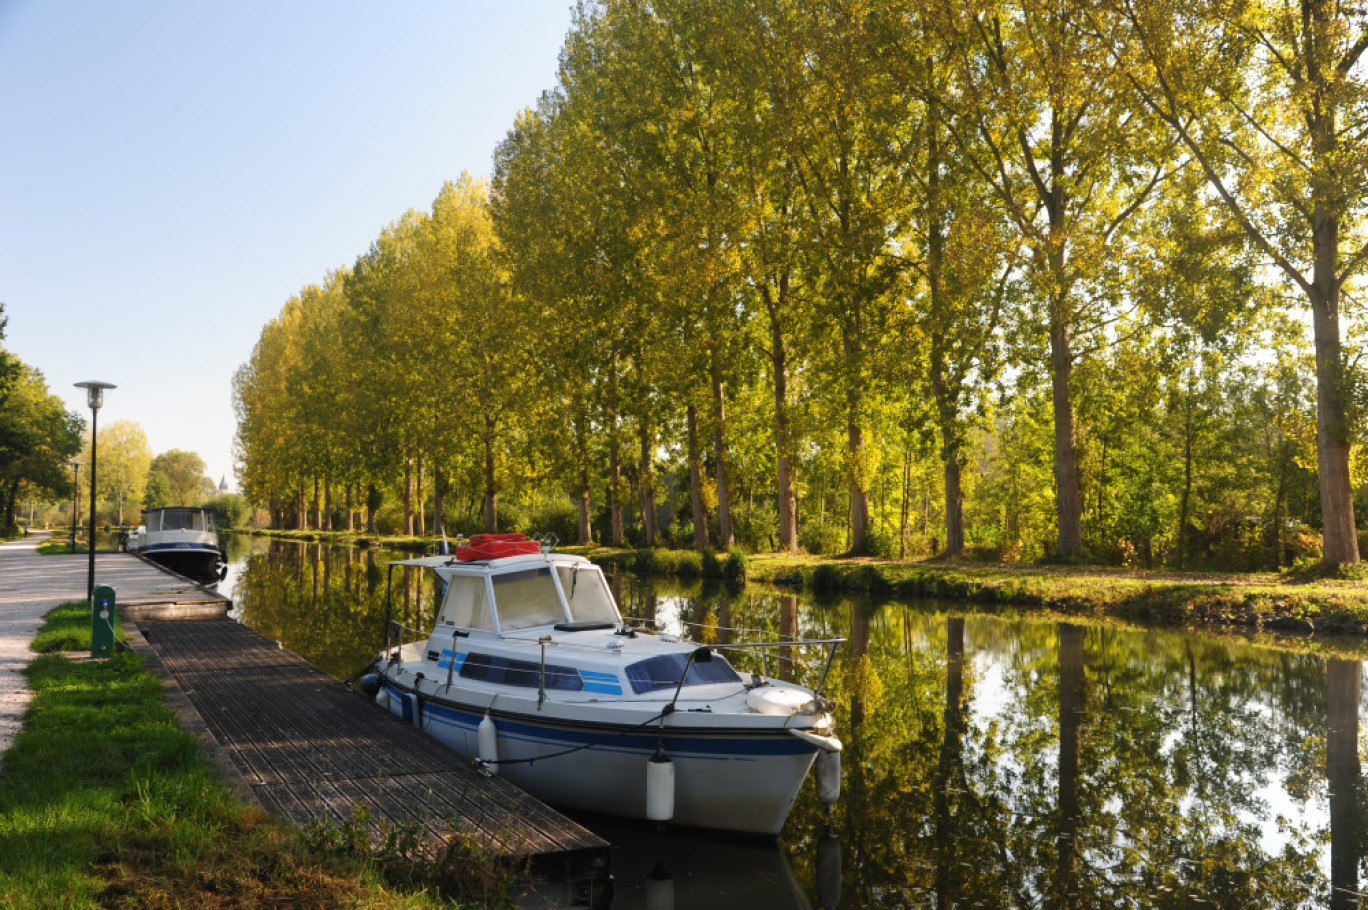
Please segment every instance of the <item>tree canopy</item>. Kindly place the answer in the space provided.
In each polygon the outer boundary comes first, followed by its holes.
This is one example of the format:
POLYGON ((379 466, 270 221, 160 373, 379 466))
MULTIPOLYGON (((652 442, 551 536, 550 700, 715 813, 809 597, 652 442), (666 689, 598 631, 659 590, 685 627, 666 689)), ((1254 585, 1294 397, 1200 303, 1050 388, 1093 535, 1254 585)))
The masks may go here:
POLYGON ((235 379, 243 487, 283 525, 404 530, 513 528, 554 531, 563 539, 905 555, 959 554, 1249 568, 1315 558, 1334 565, 1358 561, 1355 497, 1365 430, 1355 290, 1368 260, 1364 171, 1368 28, 1362 10, 1308 2, 1302 12, 1208 0, 1181 9, 1155 0, 1069 0, 1065 3, 821 0, 603 0, 578 6, 554 86, 511 124, 487 185, 466 175, 442 188, 429 211, 403 213, 358 259, 288 301, 235 379))

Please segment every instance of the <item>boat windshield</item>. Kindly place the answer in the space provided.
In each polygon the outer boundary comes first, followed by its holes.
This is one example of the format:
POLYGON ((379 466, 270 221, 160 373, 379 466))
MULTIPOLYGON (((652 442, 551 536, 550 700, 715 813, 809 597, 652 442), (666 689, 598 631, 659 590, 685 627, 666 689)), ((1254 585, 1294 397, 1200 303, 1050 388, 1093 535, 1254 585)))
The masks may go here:
POLYGON ((151 522, 155 520, 155 516, 149 515, 149 529, 166 531, 173 530, 180 530, 203 531, 208 529, 205 511, 197 509, 165 509, 160 512, 160 528, 153 527, 151 522))
POLYGON ((549 566, 491 576, 500 630, 505 632, 566 621, 564 611, 549 566))
POLYGON ((557 570, 562 590, 565 594, 572 622, 605 622, 618 623, 620 618, 601 573, 595 569, 572 565, 558 565, 557 570))
POLYGON ((492 631, 493 625, 485 578, 481 576, 455 575, 449 581, 438 623, 449 623, 460 628, 492 631))

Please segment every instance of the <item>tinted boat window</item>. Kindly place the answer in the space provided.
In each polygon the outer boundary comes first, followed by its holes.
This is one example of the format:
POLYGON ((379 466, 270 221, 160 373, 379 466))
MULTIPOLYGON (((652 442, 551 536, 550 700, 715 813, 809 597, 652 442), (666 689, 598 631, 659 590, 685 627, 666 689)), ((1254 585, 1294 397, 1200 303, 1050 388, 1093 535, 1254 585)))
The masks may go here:
MULTIPOLYGON (((626 673, 634 691, 638 694, 677 686, 688 658, 687 652, 662 655, 637 662, 626 667, 626 673)), ((719 655, 713 654, 711 661, 706 663, 694 662, 689 666, 688 675, 684 683, 685 687, 717 683, 739 683, 741 679, 734 669, 719 655)))
POLYGON ((564 612, 552 578, 550 568, 543 567, 534 569, 491 576, 500 631, 508 631, 565 621, 564 612))
MULTIPOLYGON (((526 688, 537 688, 541 666, 535 662, 514 660, 477 653, 469 653, 462 665, 459 675, 463 678, 526 688)), ((545 689, 552 690, 582 691, 584 683, 574 667, 547 664, 545 671, 545 689)))
POLYGON ((561 587, 568 603, 572 622, 611 622, 616 624, 620 619, 601 573, 596 569, 562 565, 557 567, 561 587))

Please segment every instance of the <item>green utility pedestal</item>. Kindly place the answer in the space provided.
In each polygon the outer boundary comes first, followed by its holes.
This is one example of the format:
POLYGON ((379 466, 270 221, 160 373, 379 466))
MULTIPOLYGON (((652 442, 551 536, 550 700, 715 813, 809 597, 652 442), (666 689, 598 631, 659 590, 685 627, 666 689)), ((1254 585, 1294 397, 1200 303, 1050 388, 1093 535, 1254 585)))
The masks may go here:
POLYGON ((91 658, 112 657, 115 647, 115 629, 117 622, 117 608, 114 588, 108 585, 97 585, 94 589, 92 600, 92 639, 91 658))

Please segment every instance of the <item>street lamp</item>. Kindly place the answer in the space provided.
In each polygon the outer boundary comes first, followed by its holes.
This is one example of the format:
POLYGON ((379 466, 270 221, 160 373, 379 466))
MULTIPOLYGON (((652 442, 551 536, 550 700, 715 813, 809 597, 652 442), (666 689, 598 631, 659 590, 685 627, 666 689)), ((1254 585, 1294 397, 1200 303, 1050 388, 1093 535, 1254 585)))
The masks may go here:
POLYGON ((96 380, 75 383, 75 387, 87 389, 88 404, 92 411, 91 438, 91 452, 89 530, 89 553, 87 599, 93 602, 93 594, 95 571, 96 495, 97 477, 97 419, 98 409, 102 406, 104 390, 116 388, 114 384, 96 380))
POLYGON ((69 463, 74 468, 74 481, 72 525, 69 547, 71 553, 75 553, 75 539, 78 520, 79 496, 79 471, 83 464, 80 460, 74 460, 69 463))

